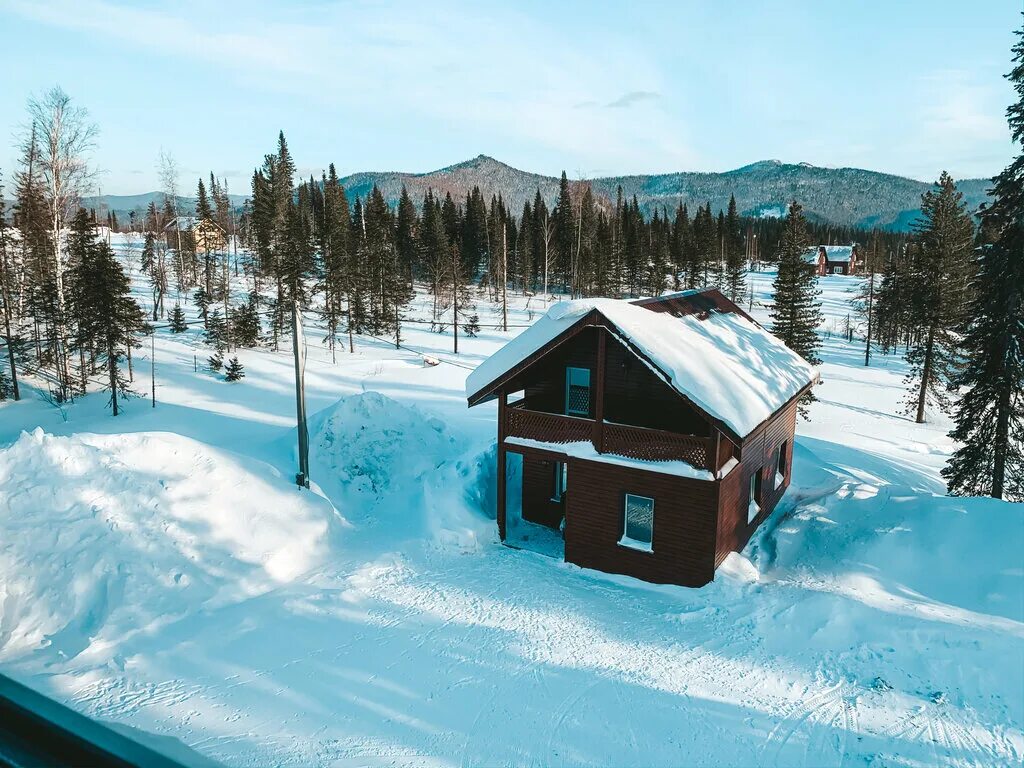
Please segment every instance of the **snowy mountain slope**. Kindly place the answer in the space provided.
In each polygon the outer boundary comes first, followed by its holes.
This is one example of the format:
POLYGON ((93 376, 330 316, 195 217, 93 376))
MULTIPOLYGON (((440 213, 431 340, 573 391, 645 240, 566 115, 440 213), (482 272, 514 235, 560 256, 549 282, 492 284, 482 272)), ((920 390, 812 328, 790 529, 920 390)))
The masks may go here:
MULTIPOLYGON (((945 498, 938 471, 951 448, 944 420, 918 426, 901 414, 903 361, 884 357, 865 370, 860 349, 835 334, 850 305, 858 280, 839 276, 822 279, 827 320, 819 401, 798 429, 792 488, 744 553, 730 557, 715 583, 700 591, 656 586, 582 570, 532 552, 501 548, 493 522, 495 408, 466 409, 463 388, 468 371, 512 334, 488 329, 450 354, 450 337, 409 326, 406 345, 445 361, 434 367, 384 341, 359 339, 355 355, 339 348, 337 365, 310 330, 307 381, 314 483, 333 503, 292 487, 294 420, 291 350, 240 352, 248 376, 234 385, 192 368, 196 336, 156 335, 157 407, 135 399, 117 420, 103 411, 104 394, 91 395, 60 414, 33 397, 0 406, 0 602, 0 668, 92 716, 181 740, 203 754, 231 765, 790 765, 1017 766, 1024 755, 1024 527, 1019 506, 989 500, 945 498)), ((535 300, 517 299, 512 324, 528 324, 543 308, 535 300)), ((135 352, 138 388, 147 388, 149 347, 135 352)), ((768 300, 771 274, 753 276, 759 303, 768 300)), ((409 315, 428 315, 425 296, 409 315)), ((482 323, 495 323, 491 309, 481 306, 482 323)))

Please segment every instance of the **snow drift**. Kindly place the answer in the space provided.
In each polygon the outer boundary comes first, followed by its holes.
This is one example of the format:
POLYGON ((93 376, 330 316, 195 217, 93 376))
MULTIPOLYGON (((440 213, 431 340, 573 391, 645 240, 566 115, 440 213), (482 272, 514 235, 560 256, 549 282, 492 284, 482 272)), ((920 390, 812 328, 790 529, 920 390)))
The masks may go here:
POLYGON ((310 445, 313 478, 342 508, 353 522, 365 526, 380 526, 381 533, 397 543, 409 538, 424 538, 437 544, 473 549, 497 536, 492 513, 493 466, 479 457, 465 457, 465 447, 457 443, 442 420, 374 391, 341 398, 332 406, 314 415, 310 421, 310 445))
POLYGON ((242 462, 233 455, 178 435, 163 433, 54 437, 37 428, 0 452, 0 659, 9 660, 31 649, 69 659, 91 647, 117 642, 132 631, 147 630, 192 611, 260 594, 324 564, 337 517, 329 502, 313 494, 300 492, 269 466, 242 462))

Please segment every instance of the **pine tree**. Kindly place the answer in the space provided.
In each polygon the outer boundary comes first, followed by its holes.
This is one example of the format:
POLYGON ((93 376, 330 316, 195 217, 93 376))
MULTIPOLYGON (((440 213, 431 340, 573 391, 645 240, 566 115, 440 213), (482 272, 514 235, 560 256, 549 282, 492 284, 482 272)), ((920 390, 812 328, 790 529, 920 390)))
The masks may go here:
POLYGON ((801 206, 794 200, 789 207, 783 230, 779 253, 778 271, 774 283, 774 302, 771 309, 772 333, 812 364, 820 364, 817 354, 820 342, 817 329, 823 318, 814 265, 807 262, 803 257, 807 246, 807 229, 801 206))
POLYGON ((961 444, 943 470, 951 495, 984 495, 1024 502, 1024 257, 1024 197, 1020 194, 1024 186, 1024 27, 1020 28, 1013 50, 1015 65, 1008 76, 1018 97, 1007 112, 1011 135, 1019 151, 1015 160, 994 180, 990 203, 981 211, 982 229, 988 241, 980 248, 963 343, 966 364, 953 382, 963 391, 954 418, 956 425, 950 436, 961 444))
POLYGON ((139 346, 135 336, 143 329, 143 312, 131 296, 129 280, 106 242, 95 238, 95 230, 81 208, 72 223, 67 246, 69 255, 74 254, 77 259, 69 274, 69 300, 72 317, 76 326, 75 343, 81 348, 86 346, 97 351, 96 360, 107 368, 107 387, 114 417, 119 414, 119 396, 123 399, 133 394, 118 365, 119 358, 130 353, 130 347, 139 346))
POLYGON ((478 314, 474 312, 475 313, 470 314, 464 327, 466 335, 470 337, 476 337, 480 331, 479 318, 478 314))
POLYGON ((140 267, 143 272, 148 273, 153 269, 155 258, 156 245, 155 244, 155 236, 153 232, 146 232, 141 257, 141 262, 140 267))
POLYGON ((725 217, 723 239, 725 260, 724 265, 723 285, 726 295, 735 303, 742 305, 746 295, 747 277, 746 262, 743 250, 743 244, 735 197, 730 195, 728 211, 725 217))
POLYGON ((220 309, 215 309, 210 313, 204 335, 204 339, 207 344, 219 351, 226 350, 228 341, 226 322, 220 313, 220 309))
POLYGON ((234 308, 232 312, 230 324, 230 337, 233 344, 238 347, 253 348, 260 344, 262 331, 254 294, 250 294, 246 303, 234 308))
POLYGON ((208 366, 212 372, 218 372, 223 368, 223 353, 221 349, 216 349, 212 355, 207 358, 208 366))
POLYGON ((204 326, 208 325, 209 317, 209 307, 212 303, 212 299, 204 287, 201 284, 196 290, 194 294, 194 302, 199 311, 200 316, 203 320, 204 326))
POLYGON ((186 331, 188 327, 183 309, 179 304, 175 304, 169 317, 169 328, 172 333, 181 333, 186 331))
POLYGON ((225 368, 225 380, 229 382, 236 382, 245 377, 244 368, 236 355, 230 359, 225 368))
POLYGON ((20 392, 17 374, 17 356, 15 350, 19 343, 12 331, 12 325, 17 322, 16 306, 12 298, 15 279, 13 274, 16 270, 15 255, 8 236, 6 209, 3 192, 2 178, 0 180, 0 303, 0 315, 3 321, 2 327, 4 344, 0 349, 0 358, 6 357, 10 372, 8 376, 4 361, 0 360, 0 400, 12 395, 16 401, 20 399, 20 392))
POLYGON ((934 189, 922 195, 922 221, 916 225, 913 246, 910 250, 913 278, 910 296, 911 326, 915 329, 907 355, 910 370, 906 380, 909 387, 907 410, 915 415, 917 423, 924 423, 928 403, 944 409, 949 405, 945 390, 955 374, 958 361, 958 336, 956 331, 963 322, 970 279, 973 230, 971 219, 951 177, 944 171, 934 189))

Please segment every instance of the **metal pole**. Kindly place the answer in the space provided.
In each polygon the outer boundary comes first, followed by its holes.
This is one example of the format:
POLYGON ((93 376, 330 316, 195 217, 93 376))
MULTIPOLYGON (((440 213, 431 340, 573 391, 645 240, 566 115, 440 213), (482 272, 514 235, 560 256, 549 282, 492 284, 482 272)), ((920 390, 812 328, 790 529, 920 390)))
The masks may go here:
POLYGON ((155 329, 151 331, 151 392, 152 408, 156 408, 155 393, 155 329))
POLYGON ((306 418, 304 392, 304 359, 303 340, 300 314, 297 300, 293 300, 293 345, 296 385, 296 403, 298 439, 299 471, 296 476, 296 482, 299 486, 309 488, 308 438, 306 418))

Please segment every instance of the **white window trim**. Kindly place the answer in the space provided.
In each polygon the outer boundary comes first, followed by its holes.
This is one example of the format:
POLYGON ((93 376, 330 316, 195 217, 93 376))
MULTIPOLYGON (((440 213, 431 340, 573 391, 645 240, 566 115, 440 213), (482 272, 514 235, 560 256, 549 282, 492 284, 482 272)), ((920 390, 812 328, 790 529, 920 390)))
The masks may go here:
POLYGON ((755 500, 751 500, 748 504, 748 525, 757 517, 760 512, 760 508, 755 500))
POLYGON ((748 525, 755 519, 760 512, 760 507, 756 499, 756 490, 757 478, 761 470, 760 469, 750 477, 748 484, 748 503, 747 507, 748 519, 748 525))
POLYGON ((624 498, 623 507, 623 533, 617 545, 638 551, 649 553, 653 553, 653 529, 655 500, 650 497, 627 493, 624 498), (645 499, 651 502, 652 514, 652 523, 651 530, 652 542, 645 542, 636 540, 626 535, 627 523, 626 510, 628 507, 628 499, 631 497, 641 499, 645 499))
POLYGON ((567 471, 568 467, 567 462, 555 462, 555 466, 561 468, 560 471, 555 473, 557 479, 555 481, 555 492, 549 501, 561 503, 567 490, 567 471))
POLYGON ((780 488, 784 484, 785 480, 785 476, 777 470, 775 476, 775 489, 780 488))

